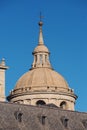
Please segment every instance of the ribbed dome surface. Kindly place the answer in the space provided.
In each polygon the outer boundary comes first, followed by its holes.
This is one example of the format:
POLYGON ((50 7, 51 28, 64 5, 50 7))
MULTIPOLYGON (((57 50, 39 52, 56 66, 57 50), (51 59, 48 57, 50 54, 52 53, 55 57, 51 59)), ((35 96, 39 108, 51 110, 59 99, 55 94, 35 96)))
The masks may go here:
POLYGON ((41 52, 47 52, 48 53, 49 52, 48 48, 44 45, 39 45, 34 49, 34 53, 41 52))
POLYGON ((33 69, 23 75, 18 81, 15 87, 15 89, 25 88, 27 87, 31 87, 32 90, 34 86, 35 87, 38 89, 39 86, 40 88, 44 86, 47 86, 52 87, 50 86, 55 87, 57 87, 61 89, 61 88, 68 89, 68 85, 62 76, 58 73, 51 69, 47 68, 36 68, 38 69, 33 69))

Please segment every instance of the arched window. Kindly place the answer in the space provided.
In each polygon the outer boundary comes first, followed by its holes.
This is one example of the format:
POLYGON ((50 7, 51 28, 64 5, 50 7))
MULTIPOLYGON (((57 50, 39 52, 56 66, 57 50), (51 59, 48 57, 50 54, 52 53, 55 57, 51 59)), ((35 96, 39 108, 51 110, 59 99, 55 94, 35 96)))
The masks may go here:
POLYGON ((42 64, 43 59, 43 55, 41 53, 40 55, 40 63, 42 64))
POLYGON ((47 55, 45 55, 45 62, 47 62, 47 55))
POLYGON ((60 104, 60 108, 65 109, 67 109, 67 103, 64 101, 63 100, 60 104))
POLYGON ((38 100, 36 103, 36 105, 45 105, 46 103, 42 100, 38 100))
POLYGON ((37 61, 37 55, 35 55, 35 64, 37 61))

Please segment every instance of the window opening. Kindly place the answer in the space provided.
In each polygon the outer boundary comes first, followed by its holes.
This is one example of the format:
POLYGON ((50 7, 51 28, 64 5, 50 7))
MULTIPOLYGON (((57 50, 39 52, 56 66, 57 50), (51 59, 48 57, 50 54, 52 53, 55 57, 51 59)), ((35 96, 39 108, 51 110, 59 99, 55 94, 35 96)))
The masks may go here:
POLYGON ((47 55, 45 55, 45 63, 47 60, 47 55))
POLYGON ((42 63, 42 57, 43 57, 41 53, 40 55, 40 63, 42 63))
POLYGON ((45 125, 46 116, 42 116, 42 125, 45 125))
POLYGON ((60 103, 60 108, 65 109, 66 109, 67 104, 66 103, 65 101, 64 101, 60 103))
POLYGON ((36 105, 45 105, 46 103, 42 100, 38 100, 36 103, 36 105))
POLYGON ((23 112, 22 114, 21 110, 16 111, 14 114, 17 121, 18 119, 18 122, 22 122, 22 118, 23 112))
POLYGON ((67 119, 64 115, 61 119, 61 121, 65 128, 66 127, 67 129, 68 125, 68 121, 70 119, 67 119))
POLYGON ((37 62, 37 55, 35 55, 35 62, 37 62))

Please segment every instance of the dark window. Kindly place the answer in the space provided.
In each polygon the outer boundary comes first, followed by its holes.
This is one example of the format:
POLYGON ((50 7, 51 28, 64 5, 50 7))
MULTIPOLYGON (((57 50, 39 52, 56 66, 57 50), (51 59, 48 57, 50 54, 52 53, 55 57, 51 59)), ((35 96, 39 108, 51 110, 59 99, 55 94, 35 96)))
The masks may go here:
POLYGON ((66 109, 67 105, 65 101, 64 101, 60 103, 60 108, 65 109, 66 109))
POLYGON ((41 124, 44 125, 45 125, 47 120, 46 121, 47 116, 43 115, 39 115, 38 118, 41 124))
POLYGON ((67 119, 64 115, 61 119, 61 121, 65 128, 66 127, 67 129, 68 125, 68 121, 70 119, 67 119))
POLYGON ((23 113, 19 110, 14 113, 16 120, 18 120, 18 122, 22 122, 22 117, 23 113))
POLYGON ((38 100, 36 103, 36 105, 45 105, 46 103, 42 100, 38 100))
POLYGON ((47 60, 47 55, 45 55, 45 63, 47 60))
POLYGON ((22 122, 22 113, 18 113, 18 121, 21 122, 22 122))
POLYGON ((45 120, 46 116, 42 116, 42 125, 45 125, 45 120))

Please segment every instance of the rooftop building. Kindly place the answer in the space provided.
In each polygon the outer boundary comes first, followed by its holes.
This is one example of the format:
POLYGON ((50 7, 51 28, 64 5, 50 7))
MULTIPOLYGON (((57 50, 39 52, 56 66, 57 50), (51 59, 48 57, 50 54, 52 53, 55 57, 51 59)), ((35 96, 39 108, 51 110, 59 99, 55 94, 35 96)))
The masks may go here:
POLYGON ((5 101, 5 70, 9 68, 5 65, 5 62, 3 58, 0 64, 0 78, 1 76, 0 83, 0 130, 87 130, 87 113, 74 111, 74 108, 77 97, 74 92, 69 86, 67 82, 62 75, 55 71, 54 70, 50 62, 50 53, 49 49, 45 46, 43 38, 42 29, 43 22, 40 19, 39 26, 39 39, 38 44, 34 50, 32 54, 33 54, 34 58, 32 65, 32 66, 28 72, 27 72, 19 78, 13 90, 12 90, 7 98, 8 102, 5 101))
POLYGON ((77 97, 74 93, 73 89, 71 89, 66 81, 62 75, 58 73, 53 69, 49 59, 50 53, 49 49, 45 46, 43 38, 42 29, 43 23, 41 20, 39 23, 39 39, 38 44, 35 48, 32 54, 33 54, 34 58, 31 69, 23 75, 20 78, 17 82, 13 90, 7 98, 9 102, 18 103, 32 105, 42 105, 52 103, 59 107, 60 107, 67 110, 74 110, 74 107, 75 101, 77 98, 77 97))

